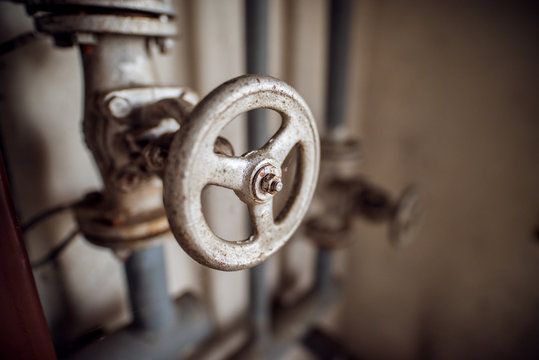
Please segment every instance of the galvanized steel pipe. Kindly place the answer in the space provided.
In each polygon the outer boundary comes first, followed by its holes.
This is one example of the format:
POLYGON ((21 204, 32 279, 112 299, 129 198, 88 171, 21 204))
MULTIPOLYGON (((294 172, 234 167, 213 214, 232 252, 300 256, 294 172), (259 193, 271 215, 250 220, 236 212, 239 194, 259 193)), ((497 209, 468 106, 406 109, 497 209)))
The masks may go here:
POLYGON ((351 0, 332 0, 330 3, 330 37, 328 47, 328 51, 326 105, 326 118, 327 130, 330 134, 340 126, 344 126, 346 121, 346 103, 348 79, 349 75, 348 62, 348 57, 350 26, 351 0))
MULTIPOLYGON (((268 0, 246 0, 245 3, 247 72, 251 74, 267 74, 268 42, 268 0)), ((261 344, 267 341, 269 335, 270 307, 269 300, 270 296, 267 281, 267 263, 262 263, 249 270, 249 315, 252 341, 261 344)), ((247 113, 247 120, 248 145, 249 149, 259 148, 264 145, 267 135, 267 122, 265 110, 259 109, 247 113)))
MULTIPOLYGON (((338 128, 346 125, 346 109, 347 81, 349 74, 347 62, 349 42, 351 2, 350 0, 332 0, 330 3, 330 33, 328 59, 328 80, 326 96, 326 123, 327 127, 326 131, 330 137, 338 128)), ((327 250, 319 248, 316 260, 316 269, 315 286, 321 291, 326 291, 331 284, 332 280, 332 271, 334 260, 334 255, 331 250, 327 250)))

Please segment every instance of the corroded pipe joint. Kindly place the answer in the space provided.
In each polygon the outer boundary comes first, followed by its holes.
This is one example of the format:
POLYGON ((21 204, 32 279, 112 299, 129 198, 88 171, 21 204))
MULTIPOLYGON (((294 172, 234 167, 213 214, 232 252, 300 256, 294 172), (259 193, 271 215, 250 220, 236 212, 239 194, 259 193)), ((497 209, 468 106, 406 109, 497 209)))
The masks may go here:
POLYGON ((26 4, 28 13, 34 15, 36 30, 53 35, 56 46, 72 46, 78 44, 92 47, 100 42, 103 34, 135 36, 152 39, 162 53, 166 52, 174 45, 173 37, 177 35, 177 28, 174 20, 175 12, 171 0, 23 0, 26 4))

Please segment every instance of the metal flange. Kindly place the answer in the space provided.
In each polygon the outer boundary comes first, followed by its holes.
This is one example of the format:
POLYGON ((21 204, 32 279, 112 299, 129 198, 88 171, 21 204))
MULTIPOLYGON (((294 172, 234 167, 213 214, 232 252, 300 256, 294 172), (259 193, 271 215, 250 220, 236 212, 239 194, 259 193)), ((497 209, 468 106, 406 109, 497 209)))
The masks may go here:
POLYGON ((129 11, 140 12, 152 14, 162 14, 171 16, 176 15, 171 1, 167 0, 25 0, 24 2, 27 6, 30 12, 34 12, 38 10, 52 11, 78 7, 92 9, 92 8, 129 11))
POLYGON ((165 16, 158 18, 125 15, 79 14, 47 14, 35 17, 36 27, 39 31, 55 35, 60 34, 85 33, 102 33, 145 36, 156 37, 171 37, 177 35, 177 28, 175 23, 165 16))

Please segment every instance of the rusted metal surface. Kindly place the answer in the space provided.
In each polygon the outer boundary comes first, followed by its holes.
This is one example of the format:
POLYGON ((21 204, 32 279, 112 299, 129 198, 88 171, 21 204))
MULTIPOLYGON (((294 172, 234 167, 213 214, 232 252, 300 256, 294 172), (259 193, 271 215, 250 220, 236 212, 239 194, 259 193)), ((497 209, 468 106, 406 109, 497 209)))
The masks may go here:
POLYGON ((134 11, 152 14, 159 14, 174 15, 175 13, 171 0, 84 0, 22 0, 19 2, 24 2, 27 6, 30 12, 34 12, 40 10, 59 11, 71 8, 79 7, 92 9, 93 8, 105 8, 120 11, 134 11))
POLYGON ((177 32, 177 28, 175 23, 170 21, 168 17, 164 16, 157 19, 135 16, 112 15, 90 14, 83 14, 79 15, 45 15, 35 17, 36 28, 40 31, 51 34, 80 33, 104 33, 164 37, 174 36, 177 32))
POLYGON ((169 232, 169 225, 162 205, 160 181, 158 177, 163 168, 169 144, 172 139, 172 134, 177 131, 198 98, 196 94, 187 88, 159 87, 146 87, 112 91, 98 98, 98 105, 87 122, 92 121, 85 128, 86 141, 91 145, 108 188, 105 192, 91 195, 75 207, 75 213, 81 230, 89 240, 99 245, 115 249, 134 248, 151 245, 153 237, 169 232))
POLYGON ((188 88, 154 87, 145 87, 122 90, 117 90, 98 97, 96 106, 90 118, 86 120, 85 132, 86 140, 89 146, 97 156, 99 166, 106 178, 106 182, 125 192, 129 191, 141 181, 153 176, 153 171, 148 169, 144 154, 147 147, 163 137, 175 133, 187 117, 191 109, 198 100, 198 96, 188 88), (129 175, 143 179, 129 181, 129 175))
POLYGON ((14 208, 2 157, 0 152, 0 179, 1 183, 0 196, 0 253, 2 257, 0 264, 0 317, 2 321, 0 328, 0 358, 7 359, 56 359, 52 342, 38 295, 22 236, 14 208))
MULTIPOLYGON (((175 12, 171 0, 34 0, 20 0, 27 5, 27 11, 34 16, 35 27, 39 31, 53 35, 56 45, 60 46, 87 45, 96 45, 102 38, 103 34, 142 36, 155 41, 161 52, 166 53, 174 44, 173 37, 177 36, 177 27, 174 21, 175 12)), ((91 52, 92 47, 86 49, 91 52)))
POLYGON ((186 87, 166 87, 153 86, 149 87, 132 88, 121 90, 115 90, 105 95, 103 103, 107 103, 112 116, 119 118, 125 118, 134 110, 139 109, 143 111, 148 111, 161 112, 163 116, 155 116, 159 118, 176 115, 174 118, 181 122, 185 113, 189 113, 194 105, 199 101, 199 96, 192 90, 186 87), (179 99, 184 100, 187 104, 187 110, 179 113, 174 113, 174 111, 183 111, 181 107, 176 108, 171 108, 166 105, 154 105, 163 100, 168 100, 171 99, 179 99), (119 107, 120 112, 115 111, 115 107, 109 103, 114 99, 122 99, 121 101, 124 105, 119 107), (191 106, 189 109, 189 103, 191 106))
POLYGON ((248 75, 236 78, 221 85, 200 102, 194 109, 187 123, 176 136, 171 146, 164 177, 164 202, 172 231, 182 248, 197 261, 210 267, 222 270, 238 270, 256 265, 281 248, 297 229, 308 208, 317 182, 320 156, 319 140, 314 119, 307 105, 294 89, 283 82, 268 76, 248 75), (236 157, 218 155, 213 151, 215 142, 222 129, 239 114, 258 108, 267 108, 279 112, 283 118, 282 126, 272 138, 261 148, 236 157), (234 190, 237 196, 248 206, 255 233, 249 238, 236 241, 225 241, 214 234, 206 222, 202 213, 200 196, 205 186, 211 184, 234 190), (273 214, 273 197, 267 192, 261 200, 254 191, 265 175, 260 170, 271 165, 278 173, 287 155, 296 146, 299 154, 298 172, 289 204, 275 220, 273 214))
POLYGON ((282 189, 283 185, 281 179, 281 171, 280 167, 273 166, 272 164, 265 165, 258 170, 256 172, 251 183, 250 184, 251 192, 254 196, 256 202, 263 202, 269 200, 274 195, 282 189))
MULTIPOLYGON (((122 208, 120 203, 109 202, 101 193, 88 194, 86 199, 75 206, 74 211, 80 231, 84 234, 85 238, 95 244, 117 250, 132 249, 150 246, 159 241, 156 236, 169 232, 168 222, 163 209, 158 207, 152 211, 144 209, 140 211, 122 208)), ((134 201, 145 202, 144 193, 138 192, 139 200, 135 199, 134 201)), ((161 194, 152 192, 147 195, 151 198, 161 194)))
POLYGON ((160 145, 165 142, 165 151, 167 146, 165 138, 176 132, 198 99, 197 94, 187 88, 157 86, 146 39, 142 37, 105 34, 99 36, 99 40, 91 51, 81 51, 85 77, 85 112, 83 127, 86 144, 91 151, 103 179, 104 187, 98 194, 92 194, 74 208, 77 221, 86 238, 96 244, 116 249, 131 249, 153 245, 155 237, 170 231, 163 206, 161 172, 160 145))
POLYGON ((159 12, 159 5, 151 15, 143 9, 147 3, 134 1, 118 2, 91 0, 52 0, 34 1, 28 5, 35 9, 41 6, 44 11, 35 13, 36 26, 40 31, 53 34, 58 45, 81 44, 86 92, 84 127, 85 140, 94 157, 103 178, 104 188, 98 195, 89 197, 74 209, 81 230, 88 239, 97 244, 118 249, 145 246, 156 236, 169 230, 163 211, 161 176, 165 178, 169 190, 165 197, 168 217, 178 241, 190 255, 202 263, 220 269, 233 270, 254 266, 279 249, 296 230, 308 207, 317 181, 319 161, 319 140, 312 114, 305 103, 293 89, 278 80, 263 76, 235 79, 218 88, 190 113, 198 98, 186 89, 167 89, 157 87, 147 42, 154 38, 162 52, 171 46, 166 40, 177 33, 176 27, 167 11, 159 12), (238 197, 248 205, 255 232, 251 238, 228 243, 211 232, 201 212, 200 195, 204 186, 209 184, 224 186, 235 191, 238 197), (233 149, 226 139, 218 137, 219 131, 238 114, 259 108, 271 108, 283 114, 283 125, 277 134, 260 149, 241 156, 233 156, 233 149), (281 166, 286 156, 295 146, 299 154, 298 173, 293 185, 293 194, 284 210, 274 219, 272 197, 282 189, 281 166), (170 146, 173 132, 178 132, 170 146))

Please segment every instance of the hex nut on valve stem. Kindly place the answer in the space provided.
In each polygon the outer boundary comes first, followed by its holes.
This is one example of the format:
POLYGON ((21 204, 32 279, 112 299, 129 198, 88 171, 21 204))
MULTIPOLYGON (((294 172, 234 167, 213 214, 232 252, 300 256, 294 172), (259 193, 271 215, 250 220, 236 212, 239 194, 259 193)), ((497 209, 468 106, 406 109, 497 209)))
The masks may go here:
POLYGON ((267 200, 277 193, 282 190, 283 184, 281 178, 279 169, 272 165, 266 165, 261 168, 256 174, 254 179, 253 190, 253 194, 255 198, 261 201, 265 201, 267 200))
POLYGON ((266 175, 262 180, 262 184, 261 185, 263 190, 273 195, 282 190, 283 186, 283 184, 281 180, 278 176, 271 174, 270 175, 266 175))

